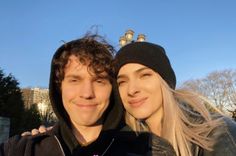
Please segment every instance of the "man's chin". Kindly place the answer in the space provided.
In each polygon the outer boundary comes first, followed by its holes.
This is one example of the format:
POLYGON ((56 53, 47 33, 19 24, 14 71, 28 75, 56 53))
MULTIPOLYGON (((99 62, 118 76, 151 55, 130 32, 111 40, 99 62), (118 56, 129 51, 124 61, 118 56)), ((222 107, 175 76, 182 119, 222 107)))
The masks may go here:
POLYGON ((99 126, 103 124, 103 120, 102 119, 96 120, 94 119, 89 118, 75 122, 76 125, 81 126, 88 127, 92 127, 99 126))

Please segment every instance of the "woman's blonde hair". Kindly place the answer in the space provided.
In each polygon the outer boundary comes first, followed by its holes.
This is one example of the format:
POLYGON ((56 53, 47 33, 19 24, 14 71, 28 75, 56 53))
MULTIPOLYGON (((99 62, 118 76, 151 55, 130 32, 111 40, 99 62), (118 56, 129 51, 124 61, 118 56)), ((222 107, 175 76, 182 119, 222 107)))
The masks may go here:
MULTIPOLYGON (((213 109, 221 114, 223 114, 214 107, 210 103, 207 99, 200 95, 189 91, 183 90, 175 90, 171 89, 165 81, 158 75, 161 82, 161 87, 163 98, 163 105, 164 115, 162 121, 162 127, 161 136, 167 140, 171 143, 176 152, 177 156, 193 156, 192 145, 195 144, 203 148, 203 149, 212 150, 215 140, 209 137, 209 133, 215 128, 221 124, 222 120, 219 118, 213 119, 205 105, 207 105, 213 109)), ((149 131, 149 129, 145 123, 140 121, 136 119, 130 114, 126 111, 126 122, 133 130, 138 132, 143 131, 149 131)))

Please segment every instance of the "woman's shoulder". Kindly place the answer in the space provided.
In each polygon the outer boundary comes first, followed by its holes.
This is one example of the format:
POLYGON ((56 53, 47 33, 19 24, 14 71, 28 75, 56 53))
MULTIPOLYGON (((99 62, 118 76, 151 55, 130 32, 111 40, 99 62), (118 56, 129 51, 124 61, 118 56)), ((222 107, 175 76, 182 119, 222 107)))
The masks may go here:
POLYGON ((134 145, 138 148, 142 147, 146 147, 142 150, 146 151, 144 152, 149 154, 146 155, 151 155, 168 156, 175 156, 176 154, 173 147, 172 146, 167 140, 156 135, 152 133, 148 132, 141 132, 136 135, 135 142, 131 143, 134 145))
POLYGON ((223 124, 222 129, 220 126, 218 129, 220 132, 221 130, 223 134, 222 135, 224 134, 228 136, 230 140, 234 143, 236 149, 236 122, 232 119, 228 117, 222 117, 223 124))
POLYGON ((225 125, 230 131, 236 135, 235 132, 236 134, 236 120, 235 122, 232 118, 226 117, 222 117, 223 121, 224 121, 225 125))
POLYGON ((226 155, 228 156, 235 155, 236 151, 236 122, 231 119, 231 118, 223 116, 220 116, 222 117, 218 118, 222 120, 222 124, 218 126, 212 131, 210 135, 215 141, 215 143, 213 147, 213 151, 211 152, 221 155, 226 155))
POLYGON ((152 155, 159 155, 174 156, 176 155, 175 151, 173 147, 170 143, 170 142, 165 139, 158 136, 154 134, 150 134, 151 144, 150 142, 152 149, 152 155))
POLYGON ((216 134, 217 131, 219 134, 224 134, 226 133, 232 135, 232 137, 234 140, 235 142, 236 138, 236 122, 231 118, 226 116, 218 115, 212 115, 213 120, 214 119, 216 119, 220 120, 220 123, 222 124, 218 125, 214 130, 216 134))
POLYGON ((119 141, 118 142, 122 141, 122 146, 126 145, 125 146, 124 148, 128 148, 129 151, 134 151, 138 153, 146 153, 143 155, 151 155, 170 156, 174 156, 176 155, 174 150, 172 146, 167 140, 149 132, 136 132, 132 131, 129 127, 127 127, 121 131, 116 137, 119 141))

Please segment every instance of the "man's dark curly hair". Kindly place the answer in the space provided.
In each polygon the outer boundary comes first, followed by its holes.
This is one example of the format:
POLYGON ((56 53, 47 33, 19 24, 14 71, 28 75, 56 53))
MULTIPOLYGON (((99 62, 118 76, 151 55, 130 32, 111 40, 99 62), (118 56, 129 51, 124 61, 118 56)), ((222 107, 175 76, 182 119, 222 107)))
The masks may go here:
POLYGON ((77 56, 80 62, 84 64, 88 63, 88 70, 94 72, 96 76, 100 77, 103 72, 106 72, 110 81, 114 78, 112 63, 113 57, 115 53, 115 50, 112 45, 109 44, 103 37, 96 34, 92 35, 91 34, 87 34, 82 38, 75 40, 69 42, 64 44, 59 48, 55 54, 54 58, 52 61, 52 66, 54 67, 55 81, 56 85, 57 83, 57 88, 60 88, 62 80, 64 79, 64 73, 65 67, 68 62, 71 55, 77 56))

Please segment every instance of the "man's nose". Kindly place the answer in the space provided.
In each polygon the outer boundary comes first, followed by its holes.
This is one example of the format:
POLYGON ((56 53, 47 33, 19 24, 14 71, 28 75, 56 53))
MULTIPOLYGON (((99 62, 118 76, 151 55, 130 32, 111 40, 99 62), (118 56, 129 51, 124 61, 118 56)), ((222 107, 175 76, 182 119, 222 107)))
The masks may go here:
POLYGON ((80 97, 83 98, 88 99, 92 99, 96 96, 95 95, 93 84, 92 82, 88 81, 89 82, 84 82, 81 88, 81 92, 80 97))

